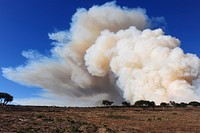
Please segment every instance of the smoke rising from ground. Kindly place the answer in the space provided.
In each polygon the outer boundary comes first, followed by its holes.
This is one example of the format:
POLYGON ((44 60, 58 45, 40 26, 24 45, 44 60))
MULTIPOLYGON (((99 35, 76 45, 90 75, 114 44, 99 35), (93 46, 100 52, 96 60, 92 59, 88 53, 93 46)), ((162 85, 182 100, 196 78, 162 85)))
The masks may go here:
POLYGON ((187 102, 193 100, 199 100, 199 74, 200 62, 198 57, 192 54, 184 54, 183 50, 179 47, 180 41, 173 37, 165 35, 161 29, 151 30, 146 28, 150 26, 150 20, 143 9, 131 9, 118 7, 113 3, 107 3, 101 6, 94 6, 88 10, 82 8, 77 10, 72 19, 71 27, 69 31, 63 31, 49 34, 50 39, 55 40, 54 47, 51 51, 52 55, 51 57, 44 56, 32 50, 22 52, 22 55, 28 59, 28 64, 14 68, 2 68, 3 75, 8 79, 29 86, 35 86, 47 90, 52 96, 65 98, 72 101, 70 105, 78 106, 93 105, 97 104, 104 99, 114 100, 116 103, 120 102, 124 99, 132 103, 140 99, 153 100, 157 103, 164 101, 174 100, 178 102, 187 102))

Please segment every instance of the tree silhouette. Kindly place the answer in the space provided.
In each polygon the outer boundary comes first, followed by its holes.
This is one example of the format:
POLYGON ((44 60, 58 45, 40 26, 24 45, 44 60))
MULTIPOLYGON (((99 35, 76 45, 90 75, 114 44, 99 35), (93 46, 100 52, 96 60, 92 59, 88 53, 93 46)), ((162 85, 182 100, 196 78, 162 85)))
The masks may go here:
POLYGON ((123 104, 122 105, 126 107, 130 107, 131 105, 129 102, 125 101, 121 103, 123 104))
POLYGON ((109 106, 113 104, 114 102, 106 100, 103 100, 102 102, 102 106, 103 105, 109 106))
POLYGON ((161 102, 160 105, 161 107, 165 107, 169 106, 169 104, 164 102, 161 102))
POLYGON ((174 101, 170 101, 170 104, 172 107, 176 107, 176 102, 174 101))
POLYGON ((156 106, 156 105, 154 101, 150 101, 152 102, 149 102, 149 107, 152 107, 154 111, 156 106))
POLYGON ((13 100, 13 96, 12 96, 9 94, 8 93, 0 92, 0 102, 1 106, 7 105, 9 103, 7 102, 12 102, 13 100))
POLYGON ((148 107, 152 107, 154 111, 155 106, 156 106, 154 101, 150 101, 152 102, 145 100, 138 100, 140 101, 136 101, 134 105, 138 107, 147 108, 148 107))
POLYGON ((192 101, 187 105, 190 105, 194 107, 196 107, 200 106, 200 103, 196 101, 192 101))
POLYGON ((182 101, 179 105, 179 107, 187 107, 188 104, 183 102, 182 101))

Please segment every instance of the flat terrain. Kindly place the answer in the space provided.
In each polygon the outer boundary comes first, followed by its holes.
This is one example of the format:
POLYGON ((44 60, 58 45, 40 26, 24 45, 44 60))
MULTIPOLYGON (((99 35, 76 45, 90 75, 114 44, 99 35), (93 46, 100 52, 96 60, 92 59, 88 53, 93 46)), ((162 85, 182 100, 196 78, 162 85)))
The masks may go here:
POLYGON ((200 132, 200 108, 156 108, 154 112, 151 108, 147 109, 135 108, 131 107, 127 107, 97 108, 76 108, 54 107, 45 107, 23 106, 8 106, 4 108, 0 108, 0 133, 7 132, 30 133, 67 133, 74 133, 78 132, 89 133, 134 133, 147 132, 174 133, 172 132, 180 133, 185 132, 192 133, 192 132, 196 133, 200 132))

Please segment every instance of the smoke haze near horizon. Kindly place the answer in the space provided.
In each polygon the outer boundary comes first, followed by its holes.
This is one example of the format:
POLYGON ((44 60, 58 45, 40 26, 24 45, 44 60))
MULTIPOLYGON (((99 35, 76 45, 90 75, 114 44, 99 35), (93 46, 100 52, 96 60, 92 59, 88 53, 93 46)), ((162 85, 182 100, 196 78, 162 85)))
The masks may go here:
POLYGON ((51 50, 51 57, 39 54, 36 50, 22 51, 22 55, 27 59, 27 63, 16 68, 2 68, 3 75, 8 79, 24 85, 40 87, 47 91, 51 96, 59 98, 60 97, 65 98, 71 102, 65 105, 78 106, 83 106, 98 105, 104 99, 112 100, 116 103, 120 103, 123 99, 133 103, 140 99, 156 101, 156 103, 172 101, 181 102, 188 102, 192 100, 199 100, 199 74, 200 62, 198 57, 193 54, 185 54, 180 47, 180 41, 173 37, 164 34, 161 28, 153 30, 149 29, 151 22, 144 9, 139 8, 135 9, 122 8, 117 6, 112 2, 99 6, 94 6, 87 10, 83 8, 78 9, 72 18, 71 27, 69 30, 49 34, 49 38, 55 41, 54 46, 51 50))

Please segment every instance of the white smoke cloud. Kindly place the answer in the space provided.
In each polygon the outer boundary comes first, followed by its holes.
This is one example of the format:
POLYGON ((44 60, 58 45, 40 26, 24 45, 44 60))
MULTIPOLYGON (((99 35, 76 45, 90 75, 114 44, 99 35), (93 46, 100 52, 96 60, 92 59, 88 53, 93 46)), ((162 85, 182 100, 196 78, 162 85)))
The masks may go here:
POLYGON ((93 75, 103 77, 108 74, 111 70, 114 74, 117 79, 118 87, 124 92, 123 97, 127 100, 133 103, 137 100, 145 99, 149 99, 159 103, 163 101, 167 101, 174 100, 178 102, 188 102, 192 100, 199 100, 199 98, 193 90, 196 88, 192 85, 192 81, 198 78, 199 74, 200 62, 198 57, 194 55, 190 54, 184 54, 182 50, 179 46, 180 43, 179 40, 170 36, 166 36, 161 29, 153 30, 148 29, 141 31, 137 30, 135 27, 131 27, 125 30, 121 30, 116 33, 111 32, 107 31, 103 31, 95 43, 86 51, 85 59, 88 71, 93 75))
POLYGON ((164 101, 174 100, 178 102, 181 101, 199 100, 198 90, 199 86, 198 82, 200 65, 199 58, 192 54, 184 54, 182 49, 179 47, 180 43, 178 39, 165 35, 161 29, 154 30, 146 29, 150 24, 150 20, 143 9, 131 9, 118 7, 113 2, 98 6, 94 6, 88 10, 82 8, 77 10, 72 19, 71 27, 69 31, 62 31, 55 33, 49 34, 49 38, 56 41, 52 50, 52 56, 48 57, 42 56, 33 60, 34 55, 39 55, 32 51, 23 52, 23 55, 29 59, 28 64, 14 68, 2 68, 3 75, 8 79, 29 86, 35 86, 46 89, 53 96, 66 99, 65 105, 78 106, 86 106, 98 104, 101 100, 106 99, 113 100, 117 103, 124 99, 132 103, 138 100, 144 99, 149 100, 153 100, 157 103, 164 101))

